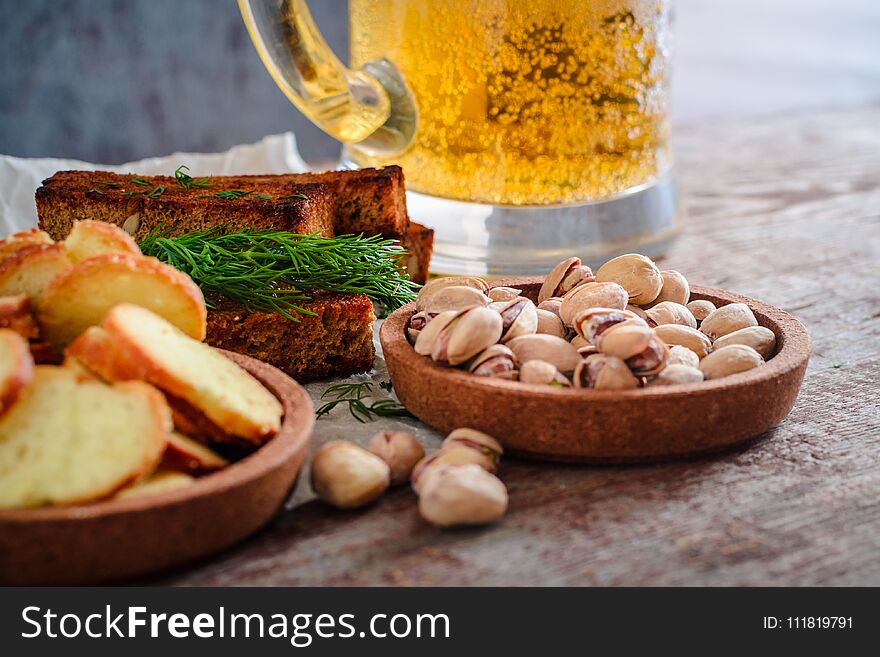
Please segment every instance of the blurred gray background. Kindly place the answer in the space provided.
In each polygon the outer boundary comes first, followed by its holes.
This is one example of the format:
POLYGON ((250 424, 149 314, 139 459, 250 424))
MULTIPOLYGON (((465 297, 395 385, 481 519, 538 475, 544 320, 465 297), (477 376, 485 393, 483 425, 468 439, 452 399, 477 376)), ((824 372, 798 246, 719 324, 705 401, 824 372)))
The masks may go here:
MULTIPOLYGON (((339 146, 302 117, 275 86, 252 47, 234 0, 0 0, 0 153, 22 156, 62 156, 112 164, 175 151, 215 151, 287 130, 296 132, 303 155, 312 162, 336 158, 339 146)), ((880 102, 880 1, 869 0, 677 0, 676 7, 673 119, 678 126, 691 120, 733 115, 763 115, 822 107, 880 102)), ((347 0, 312 0, 309 6, 341 58, 347 58, 347 0)))

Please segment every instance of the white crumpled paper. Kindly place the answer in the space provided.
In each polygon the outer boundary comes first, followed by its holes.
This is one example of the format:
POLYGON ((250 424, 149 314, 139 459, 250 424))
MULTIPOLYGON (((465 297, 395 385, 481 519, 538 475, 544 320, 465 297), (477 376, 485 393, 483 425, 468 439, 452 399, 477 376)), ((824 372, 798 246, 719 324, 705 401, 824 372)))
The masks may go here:
MULTIPOLYGON (((236 146, 223 153, 179 153, 117 165, 107 165, 53 158, 23 158, 0 155, 0 236, 37 226, 34 192, 43 180, 60 170, 104 170, 125 173, 129 172, 147 175, 173 175, 174 170, 182 164, 188 165, 192 176, 303 172, 308 168, 298 153, 293 133, 267 136, 258 143, 236 146)), ((414 433, 429 450, 439 445, 439 434, 413 418, 380 418, 372 422, 362 423, 349 414, 347 404, 340 404, 329 415, 317 420, 313 448, 332 439, 348 439, 364 445, 378 431, 403 429, 414 433)), ((379 387, 379 383, 389 379, 378 338, 378 327, 382 322, 377 322, 374 328, 374 342, 377 354, 372 373, 309 383, 304 386, 317 408, 329 399, 320 399, 328 386, 336 383, 373 381, 373 394, 376 400, 394 396, 379 387)), ((314 497, 308 484, 308 468, 304 468, 288 507, 295 506, 314 497)))

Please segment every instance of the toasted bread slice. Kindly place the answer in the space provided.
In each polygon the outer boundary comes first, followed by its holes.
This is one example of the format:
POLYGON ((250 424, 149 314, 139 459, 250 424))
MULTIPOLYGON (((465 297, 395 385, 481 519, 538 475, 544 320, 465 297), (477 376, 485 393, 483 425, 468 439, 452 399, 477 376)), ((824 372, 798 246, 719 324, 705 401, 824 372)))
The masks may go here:
POLYGON ((145 380, 161 390, 194 406, 213 422, 230 434, 255 444, 262 444, 279 429, 282 413, 281 403, 254 378, 237 365, 206 344, 193 340, 172 324, 146 309, 124 303, 111 310, 102 323, 121 351, 147 371, 145 380))
POLYGON ((33 244, 19 250, 0 262, 0 296, 24 294, 30 299, 32 305, 36 307, 55 276, 72 265, 69 255, 62 244, 33 244))
POLYGON ((0 329, 11 329, 26 339, 36 339, 39 335, 39 330, 31 310, 30 302, 27 296, 23 294, 0 297, 0 329))
POLYGON ((170 414, 163 398, 153 387, 140 382, 129 382, 110 386, 94 380, 85 380, 74 371, 65 367, 37 366, 33 380, 19 400, 0 421, 0 507, 27 507, 48 504, 68 504, 91 501, 111 494, 119 488, 152 472, 160 461, 171 426, 170 414))
POLYGON ((0 329, 0 417, 6 414, 20 397, 33 378, 34 368, 34 362, 29 350, 27 341, 16 332, 6 329, 0 329))
POLYGON ((143 481, 131 484, 120 490, 114 495, 118 499, 129 499, 147 496, 187 487, 195 482, 195 478, 186 473, 174 471, 158 471, 143 481))
POLYGON ((404 262, 406 272, 414 282, 423 285, 427 282, 433 249, 434 231, 422 225, 412 222, 400 241, 402 247, 407 251, 408 255, 404 262))
POLYGON ((83 261, 63 272, 54 279, 37 307, 37 319, 43 336, 59 353, 88 327, 99 324, 110 309, 120 303, 130 303, 143 306, 163 317, 197 340, 204 340, 207 313, 202 292, 188 276, 154 258, 127 254, 109 253, 83 261))
POLYGON ((28 246, 53 243, 52 238, 45 232, 36 228, 33 228, 28 230, 15 233, 6 238, 0 239, 0 261, 8 257, 19 250, 28 246))
POLYGON ((219 469, 226 467, 229 463, 226 459, 204 445, 178 432, 174 431, 169 434, 165 452, 163 456, 163 468, 190 473, 201 473, 219 469))
POLYGON ((141 255, 141 251, 133 239, 122 229, 112 224, 104 222, 91 220, 76 221, 63 244, 74 262, 78 262, 107 253, 126 253, 134 255, 141 255))

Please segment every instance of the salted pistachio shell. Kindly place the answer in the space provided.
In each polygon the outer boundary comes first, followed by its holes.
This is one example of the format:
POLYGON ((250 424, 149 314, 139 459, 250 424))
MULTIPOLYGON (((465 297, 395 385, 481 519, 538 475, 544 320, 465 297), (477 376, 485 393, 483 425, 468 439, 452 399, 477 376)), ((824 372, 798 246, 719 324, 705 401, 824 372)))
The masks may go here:
POLYGON ((504 452, 503 447, 499 441, 489 434, 467 427, 461 427, 450 432, 441 444, 441 449, 446 449, 456 445, 462 445, 479 451, 489 458, 494 460, 496 466, 500 463, 500 459, 504 452))
POLYGON ((610 327, 628 320, 633 320, 641 324, 646 325, 635 313, 625 310, 598 307, 587 309, 580 313, 574 318, 573 326, 578 335, 585 339, 589 343, 595 343, 597 338, 610 327))
POLYGON ((698 323, 700 322, 717 309, 714 303, 710 301, 700 299, 691 301, 686 304, 687 308, 691 311, 698 323))
POLYGON ((536 310, 537 322, 536 333, 553 335, 563 339, 566 337, 566 330, 564 325, 559 317, 551 311, 538 308, 536 310))
POLYGON ((416 353, 426 356, 430 355, 435 341, 440 333, 450 321, 458 315, 457 311, 447 311, 427 320, 427 324, 421 329, 416 339, 414 346, 416 353))
POLYGON ((519 362, 523 363, 532 360, 541 360, 551 363, 556 369, 565 374, 573 371, 580 359, 576 348, 563 339, 548 334, 533 334, 517 337, 507 343, 516 356, 519 362))
POLYGON ((668 301, 683 305, 688 303, 690 295, 690 290, 688 281, 680 272, 673 270, 663 270, 660 272, 662 280, 662 286, 660 292, 651 304, 653 306, 665 301, 668 301))
POLYGON ((624 361, 616 357, 603 354, 593 354, 580 362, 575 370, 573 378, 576 388, 586 388, 610 390, 619 390, 634 389, 639 386, 639 382, 624 361))
MULTIPOLYGON (((431 358, 439 364, 455 366, 465 362, 499 340, 502 330, 502 319, 499 313, 483 307, 469 307, 457 312, 455 316, 442 328, 433 343, 431 350, 431 358)), ((423 331, 430 327, 430 322, 423 331)))
POLYGON ((487 296, 493 301, 510 301, 521 296, 523 290, 505 286, 498 286, 490 289, 487 296))
POLYGON ((637 315, 640 319, 646 320, 647 316, 644 309, 640 307, 633 304, 628 304, 625 309, 637 315))
POLYGON ((395 487, 409 480, 414 465, 425 456, 424 449, 413 434, 403 431, 382 431, 374 436, 367 445, 367 450, 379 457, 390 467, 390 484, 395 487))
POLYGON ((654 331, 636 319, 617 324, 609 328, 598 337, 596 345, 600 353, 615 356, 624 360, 635 376, 652 376, 665 368, 668 346, 655 336, 654 331))
POLYGON ((461 277, 451 276, 447 277, 433 279, 427 282, 419 291, 416 302, 417 306, 417 310, 424 310, 427 300, 434 294, 445 287, 458 286, 464 286, 473 288, 484 294, 488 292, 489 288, 488 283, 481 278, 475 277, 461 277))
POLYGON ((654 387, 703 382, 704 378, 702 371, 695 367, 688 365, 677 363, 666 366, 659 374, 647 383, 647 387, 654 387))
POLYGON ((748 370, 763 364, 764 360, 756 350, 746 345, 738 344, 726 346, 714 351, 700 361, 700 369, 707 380, 720 378, 748 370))
POLYGON ((462 465, 438 468, 424 484, 419 500, 419 512, 425 520, 438 527, 448 527, 466 525, 479 525, 493 522, 503 516, 508 506, 508 496, 506 488, 499 478, 475 466, 462 465))
POLYGON ((438 290, 426 299, 424 310, 429 317, 448 310, 459 310, 471 306, 487 306, 491 302, 490 298, 478 290, 465 286, 448 286, 438 290))
POLYGON ((411 316, 407 324, 406 332, 409 343, 414 345, 419 334, 423 328, 427 325, 429 318, 423 310, 411 316))
POLYGON ((510 378, 510 374, 516 371, 516 357, 510 349, 504 345, 498 344, 493 344, 484 350, 474 358, 469 367, 469 372, 478 376, 482 376, 504 378, 510 378))
POLYGON ((561 317, 560 313, 561 309, 562 299, 561 297, 552 297, 540 302, 537 306, 538 309, 549 311, 561 317))
POLYGON ((678 364, 695 368, 699 367, 700 358, 693 350, 681 345, 671 345, 669 349, 667 357, 667 366, 678 364))
POLYGON ((595 280, 592 270, 581 262, 580 258, 572 257, 561 262, 546 276, 538 297, 539 303, 549 298, 563 295, 578 285, 595 280))
POLYGON ((578 353, 582 358, 586 358, 591 355, 599 353, 597 347, 591 344, 588 344, 583 346, 578 347, 578 353))
POLYGON ((596 271, 596 282, 613 282, 622 286, 628 293, 629 303, 637 305, 645 305, 654 301, 661 291, 663 284, 663 279, 660 271, 652 260, 643 255, 631 253, 619 256, 608 261, 596 271))
POLYGON ((701 323, 700 330, 713 341, 737 330, 751 326, 757 326, 758 322, 750 308, 745 303, 732 303, 718 308, 704 319, 701 323))
POLYGON ((654 329, 655 335, 668 345, 679 345, 686 347, 692 351, 701 359, 705 357, 712 349, 712 344, 708 337, 703 333, 695 329, 686 326, 675 324, 668 324, 659 326, 654 329))
POLYGON ((522 335, 532 334, 536 332, 538 320, 536 309, 533 303, 528 299, 520 297, 507 302, 497 311, 502 318, 502 330, 500 341, 505 342, 522 335))
POLYGON ((573 320, 585 310, 595 307, 600 307, 618 309, 624 309, 628 303, 627 292, 623 287, 613 282, 591 282, 576 287, 564 296, 560 309, 560 317, 567 326, 573 326, 573 320))
POLYGON ((560 372, 557 369, 554 365, 545 361, 535 360, 530 360, 521 364, 519 375, 519 381, 526 383, 531 383, 543 385, 550 385, 560 387, 571 387, 571 381, 560 372))
POLYGON ((436 468, 452 465, 466 465, 471 464, 476 465, 489 472, 496 473, 499 460, 495 455, 485 453, 485 451, 458 444, 449 446, 422 458, 413 468, 410 479, 412 487, 417 494, 419 494, 422 483, 427 480, 430 472, 436 468))
POLYGON ((773 331, 768 328, 760 326, 752 326, 743 328, 718 338, 713 344, 713 349, 717 350, 730 345, 739 344, 751 347, 757 351, 765 360, 770 358, 774 354, 776 347, 776 337, 773 331))
POLYGON ((668 301, 663 301, 653 306, 645 311, 647 322, 649 326, 655 326, 669 324, 677 324, 697 329, 697 322, 690 310, 684 305, 676 302, 668 301))
POLYGON ((582 336, 577 334, 569 341, 575 348, 580 349, 592 345, 592 343, 588 340, 582 336))

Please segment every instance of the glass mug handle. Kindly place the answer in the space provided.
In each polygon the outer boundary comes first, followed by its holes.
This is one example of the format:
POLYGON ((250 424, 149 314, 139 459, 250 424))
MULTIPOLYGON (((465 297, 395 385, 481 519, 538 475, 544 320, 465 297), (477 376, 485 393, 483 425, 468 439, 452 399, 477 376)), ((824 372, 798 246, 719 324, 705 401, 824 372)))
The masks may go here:
POLYGON ((358 149, 372 155, 390 155, 404 150, 412 140, 416 125, 416 110, 412 96, 395 66, 385 59, 374 60, 358 70, 350 70, 337 58, 320 33, 304 0, 238 0, 239 7, 251 38, 264 64, 279 87, 296 107, 320 128, 343 143, 357 145, 358 149))

